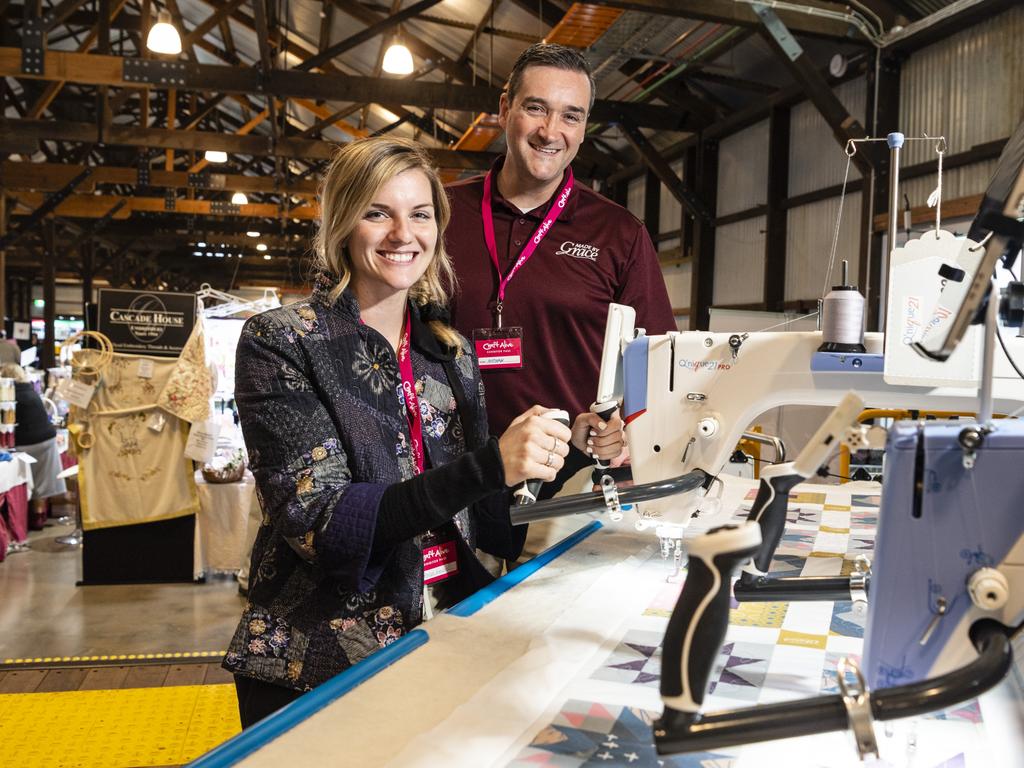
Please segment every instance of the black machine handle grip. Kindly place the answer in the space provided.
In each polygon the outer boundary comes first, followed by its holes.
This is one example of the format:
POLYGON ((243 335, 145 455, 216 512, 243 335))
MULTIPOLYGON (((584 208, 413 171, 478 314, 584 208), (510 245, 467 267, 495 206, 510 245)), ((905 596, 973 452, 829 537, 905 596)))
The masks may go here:
MULTIPOLYGON (((590 407, 591 412, 599 416, 602 420, 606 422, 611 418, 618 408, 618 402, 613 400, 604 402, 595 402, 590 407)), ((594 459, 596 467, 600 470, 607 469, 609 464, 603 462, 595 456, 594 459)))
MULTIPOLYGON (((530 505, 536 502, 543 481, 538 479, 531 479, 524 482, 514 493, 517 506, 523 506, 530 505)), ((563 410, 550 410, 541 415, 547 418, 550 418, 568 427, 570 423, 568 413, 563 410)))
POLYGON ((660 689, 667 716, 672 710, 696 716, 702 704, 711 670, 726 633, 729 616, 729 601, 733 571, 752 556, 760 543, 760 532, 757 524, 747 521, 737 526, 729 525, 713 529, 688 543, 688 571, 685 584, 671 616, 664 639, 660 689))
POLYGON ((747 520, 760 526, 761 544, 753 558, 753 564, 762 574, 767 572, 785 529, 789 494, 792 489, 805 479, 802 475, 793 471, 793 464, 787 463, 768 467, 762 470, 759 488, 747 520))

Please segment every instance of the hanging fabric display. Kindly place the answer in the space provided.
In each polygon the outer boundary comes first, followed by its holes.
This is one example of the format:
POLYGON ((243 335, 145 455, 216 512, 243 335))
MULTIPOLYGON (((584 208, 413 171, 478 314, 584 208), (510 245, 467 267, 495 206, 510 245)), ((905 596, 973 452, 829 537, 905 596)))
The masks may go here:
POLYGON ((86 369, 90 395, 76 411, 70 430, 80 461, 79 478, 83 528, 92 529, 165 520, 199 512, 199 501, 191 462, 184 454, 190 423, 207 421, 212 387, 205 361, 202 327, 198 322, 178 359, 106 353, 101 367, 94 364, 95 351, 87 349, 76 352, 73 367, 79 373, 86 369))

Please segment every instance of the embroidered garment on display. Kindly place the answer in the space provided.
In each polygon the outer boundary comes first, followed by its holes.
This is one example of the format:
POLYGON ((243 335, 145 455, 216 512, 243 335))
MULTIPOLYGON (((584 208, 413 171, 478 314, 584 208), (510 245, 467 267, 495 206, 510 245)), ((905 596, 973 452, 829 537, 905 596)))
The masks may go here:
POLYGON ((201 327, 197 325, 178 359, 121 354, 114 354, 110 363, 103 371, 101 383, 97 388, 88 413, 158 406, 168 413, 190 422, 206 420, 209 416, 209 401, 212 395, 211 379, 205 363, 204 339, 201 327))
POLYGON ((88 409, 71 428, 81 466, 79 475, 83 528, 90 529, 157 521, 198 513, 200 504, 193 476, 192 462, 183 455, 188 433, 188 421, 205 421, 209 416, 209 401, 212 391, 209 373, 206 368, 201 325, 196 326, 179 359, 116 354, 103 370, 88 409))
POLYGON ((81 454, 79 480, 83 528, 88 530, 119 525, 153 522, 198 513, 199 501, 193 477, 192 461, 183 456, 188 426, 177 418, 166 418, 162 429, 158 433, 148 426, 152 418, 160 414, 160 409, 150 408, 129 413, 90 415, 90 427, 94 440, 93 447, 81 454))

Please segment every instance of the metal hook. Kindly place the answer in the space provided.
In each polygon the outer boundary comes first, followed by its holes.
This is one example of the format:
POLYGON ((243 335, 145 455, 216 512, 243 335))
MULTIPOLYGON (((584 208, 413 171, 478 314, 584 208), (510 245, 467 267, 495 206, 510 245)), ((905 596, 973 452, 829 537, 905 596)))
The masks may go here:
POLYGON ((923 137, 936 142, 935 151, 941 155, 946 153, 948 149, 947 143, 944 135, 936 137, 932 137, 927 134, 927 132, 922 132, 923 137))
POLYGON ((852 157, 857 153, 856 144, 854 139, 849 139, 846 145, 845 152, 848 157, 852 157))

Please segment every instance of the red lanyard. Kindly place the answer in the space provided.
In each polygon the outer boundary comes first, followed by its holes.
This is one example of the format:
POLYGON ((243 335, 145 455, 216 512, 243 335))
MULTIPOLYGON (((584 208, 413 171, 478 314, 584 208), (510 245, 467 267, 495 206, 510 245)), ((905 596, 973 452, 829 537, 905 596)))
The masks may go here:
POLYGON ((564 209, 574 186, 574 178, 571 168, 569 168, 566 183, 546 213, 543 220, 522 250, 518 258, 507 274, 502 278, 498 257, 495 236, 492 206, 492 186, 493 170, 485 175, 481 211, 483 221, 485 241, 499 280, 497 312, 500 318, 506 287, 514 275, 529 259, 564 209))
POLYGON ((410 352, 410 315, 408 310, 398 350, 398 361, 411 438, 411 448, 415 464, 414 472, 418 475, 424 471, 424 454, 422 436, 422 421, 417 398, 410 352))

